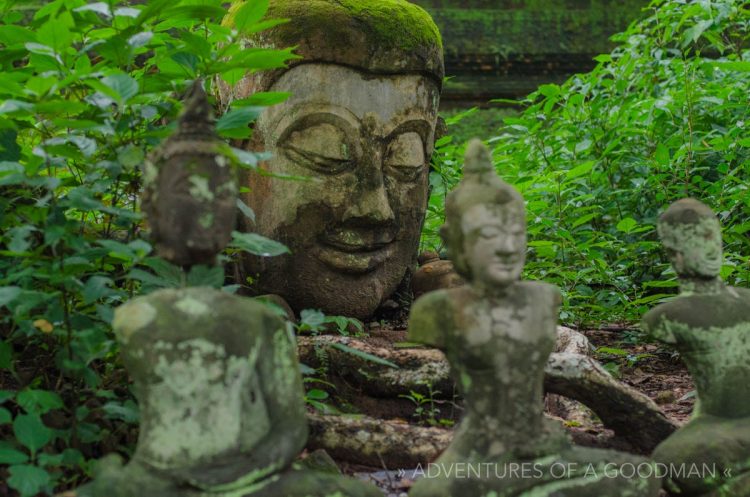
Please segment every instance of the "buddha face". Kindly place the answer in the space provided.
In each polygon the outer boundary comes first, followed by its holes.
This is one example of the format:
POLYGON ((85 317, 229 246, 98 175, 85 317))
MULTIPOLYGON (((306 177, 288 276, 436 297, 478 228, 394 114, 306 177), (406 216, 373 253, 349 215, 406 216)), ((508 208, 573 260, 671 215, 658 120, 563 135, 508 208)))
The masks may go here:
POLYGON ((682 223, 676 224, 660 223, 659 232, 661 239, 674 270, 679 276, 687 278, 701 278, 710 279, 719 276, 723 260, 721 228, 719 222, 715 218, 705 217, 700 219, 698 223, 682 223))
POLYGON ((285 103, 266 109, 256 124, 254 138, 256 145, 274 154, 265 166, 270 173, 307 178, 301 181, 254 175, 249 180, 251 191, 247 200, 257 213, 257 223, 248 228, 287 244, 292 254, 266 260, 259 268, 259 287, 264 291, 279 294, 287 299, 294 309, 318 308, 328 313, 367 318, 397 287, 409 266, 414 263, 427 201, 428 162, 431 156, 439 95, 437 85, 430 79, 417 75, 373 76, 345 67, 328 64, 303 64, 285 73, 269 91, 290 92, 293 96, 285 103))
POLYGON ((483 204, 472 206, 462 216, 462 228, 464 235, 464 243, 465 259, 470 267, 473 281, 488 287, 505 287, 519 280, 525 263, 526 243, 526 226, 523 207, 511 202, 503 205, 483 204))

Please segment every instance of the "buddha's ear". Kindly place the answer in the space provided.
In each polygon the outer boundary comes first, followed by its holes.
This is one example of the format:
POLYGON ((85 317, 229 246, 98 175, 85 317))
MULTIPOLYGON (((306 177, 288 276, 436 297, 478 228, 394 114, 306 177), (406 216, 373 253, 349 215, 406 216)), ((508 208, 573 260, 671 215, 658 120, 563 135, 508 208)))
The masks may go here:
POLYGON ((433 152, 435 148, 435 143, 448 134, 448 129, 447 124, 444 118, 440 115, 438 115, 435 128, 434 136, 434 140, 432 146, 433 152))

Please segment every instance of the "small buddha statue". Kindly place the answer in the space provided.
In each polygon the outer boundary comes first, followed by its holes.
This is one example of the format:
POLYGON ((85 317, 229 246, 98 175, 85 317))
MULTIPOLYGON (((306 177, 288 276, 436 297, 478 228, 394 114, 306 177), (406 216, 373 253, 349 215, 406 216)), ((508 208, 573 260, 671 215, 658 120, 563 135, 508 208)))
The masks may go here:
POLYGON ((409 497, 498 497, 521 496, 568 497, 645 497, 658 495, 659 479, 632 477, 620 468, 651 467, 649 463, 637 457, 613 451, 572 446, 562 428, 543 416, 543 377, 546 363, 555 346, 557 317, 561 299, 558 288, 545 283, 520 280, 526 254, 526 226, 524 201, 520 194, 496 175, 488 150, 476 139, 468 146, 463 180, 447 199, 446 222, 441 232, 456 270, 469 284, 462 287, 431 292, 418 299, 412 308, 408 331, 410 340, 434 346, 444 351, 465 401, 465 412, 451 444, 432 466, 433 471, 415 483, 409 497))
MULTIPOLYGON (((245 497, 322 497, 332 495, 373 497, 381 495, 375 487, 335 474, 305 469, 296 460, 305 445, 308 433, 301 380, 294 342, 281 318, 263 303, 210 288, 164 289, 132 300, 116 309, 113 325, 125 366, 132 379, 140 410, 140 433, 134 454, 125 466, 116 455, 103 459, 93 482, 76 491, 79 497, 245 497)), ((204 91, 194 88, 176 138, 168 139, 157 153, 146 178, 148 195, 146 210, 162 257, 182 266, 211 263, 230 238, 234 216, 232 197, 236 190, 227 164, 213 147, 213 123, 204 91), (173 224, 179 211, 189 216, 173 224)))
POLYGON ((726 285, 720 277, 723 258, 721 226, 716 216, 708 206, 694 199, 686 198, 673 203, 661 216, 658 223, 659 236, 679 280, 680 293, 678 297, 651 310, 643 317, 643 327, 650 335, 676 349, 686 364, 695 383, 696 403, 692 419, 683 427, 660 444, 653 454, 655 460, 670 467, 669 489, 681 496, 750 497, 750 290, 726 285))

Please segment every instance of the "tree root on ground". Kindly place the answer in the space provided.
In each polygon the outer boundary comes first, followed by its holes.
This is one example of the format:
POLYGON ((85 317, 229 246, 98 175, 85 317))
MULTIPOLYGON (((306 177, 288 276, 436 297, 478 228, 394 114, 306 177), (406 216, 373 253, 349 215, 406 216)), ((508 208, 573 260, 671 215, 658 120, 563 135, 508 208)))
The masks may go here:
MULTIPOLYGON (((577 401, 589 408, 600 418, 604 426, 613 430, 616 437, 625 440, 637 452, 648 454, 677 428, 660 410, 650 398, 631 387, 614 379, 598 362, 586 355, 591 347, 585 337, 570 329, 560 328, 557 351, 551 355, 546 368, 545 385, 546 392, 577 401)), ((327 376, 341 378, 360 389, 367 395, 378 398, 395 398, 415 391, 429 396, 428 384, 433 392, 455 392, 448 363, 443 354, 436 349, 418 348, 393 349, 373 346, 361 340, 343 336, 324 335, 298 338, 300 361, 313 368, 327 367, 327 376), (336 344, 388 361, 398 367, 394 368, 338 348, 336 344)), ((410 431, 406 441, 391 440, 395 435, 409 429, 409 425, 404 424, 391 429, 381 419, 370 423, 373 429, 383 426, 384 432, 373 432, 372 437, 381 439, 384 444, 374 446, 373 451, 389 452, 388 443, 395 442, 395 451, 407 454, 405 443, 424 456, 429 452, 426 447, 437 447, 430 443, 419 444, 409 438, 419 437, 410 431)), ((344 451, 353 453, 365 448, 353 449, 360 442, 347 431, 357 424, 353 421, 347 421, 349 428, 325 434, 337 420, 313 426, 313 440, 341 443, 344 451)), ((446 431, 438 428, 419 428, 426 430, 425 440, 437 436, 432 434, 446 431)), ((367 427, 359 427, 357 433, 364 439, 367 427)), ((324 444, 320 446, 334 453, 331 446, 324 444)), ((416 461, 411 455, 405 460, 416 461)))

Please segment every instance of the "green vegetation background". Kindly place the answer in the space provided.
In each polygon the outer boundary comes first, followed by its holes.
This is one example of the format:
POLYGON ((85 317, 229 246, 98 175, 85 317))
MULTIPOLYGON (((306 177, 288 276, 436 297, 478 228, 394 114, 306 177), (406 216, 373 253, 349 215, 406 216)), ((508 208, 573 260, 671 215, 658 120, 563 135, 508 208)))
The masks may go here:
MULTIPOLYGON (((110 327, 113 309, 125 300, 158 287, 204 284, 220 287, 226 283, 221 269, 197 268, 187 274, 155 257, 143 234, 137 199, 141 186, 139 167, 148 153, 172 130, 183 92, 196 77, 235 82, 248 71, 277 67, 292 56, 288 50, 244 49, 238 39, 274 24, 264 19, 266 1, 252 1, 236 15, 236 31, 222 25, 222 1, 154 0, 133 7, 120 1, 57 0, 34 3, 0 0, 0 240, 0 488, 26 496, 76 487, 93 473, 92 461, 111 451, 129 454, 135 440, 138 413, 121 366, 110 327)), ((626 32, 617 36, 618 48, 600 58, 592 73, 575 76, 561 86, 545 85, 522 102, 507 103, 516 110, 503 117, 485 113, 449 116, 451 134, 439 141, 430 180, 433 188, 422 246, 441 249, 437 231, 443 219, 444 194, 459 180, 464 138, 476 134, 490 141, 499 173, 522 191, 528 202, 530 249, 527 277, 559 284, 566 296, 561 320, 574 324, 619 320, 635 323, 646 309, 676 291, 653 230, 656 217, 670 202, 689 194, 713 206, 724 224, 727 259, 722 274, 734 284, 747 286, 750 278, 750 141, 747 98, 750 79, 748 40, 750 10, 739 0, 685 2, 658 0, 626 32)), ((224 138, 242 138, 263 106, 281 101, 285 95, 262 94, 234 103, 219 120, 218 129, 224 138)), ((229 261, 241 250, 278 254, 283 248, 257 236, 238 237, 224 256, 229 261)), ((227 148, 235 167, 255 167, 258 156, 227 148)), ((253 216, 247 206, 239 205, 243 215, 253 216)))

